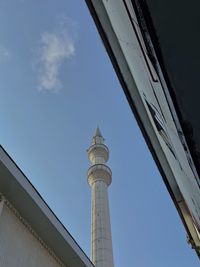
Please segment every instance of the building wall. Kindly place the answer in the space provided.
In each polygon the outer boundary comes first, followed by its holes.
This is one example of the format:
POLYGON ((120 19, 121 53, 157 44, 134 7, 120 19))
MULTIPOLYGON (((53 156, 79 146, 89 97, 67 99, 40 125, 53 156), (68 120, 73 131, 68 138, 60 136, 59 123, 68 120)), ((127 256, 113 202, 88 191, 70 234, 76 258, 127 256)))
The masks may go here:
POLYGON ((4 204, 2 212, 0 210, 0 266, 3 267, 58 267, 62 266, 41 243, 38 237, 32 233, 29 227, 24 224, 22 219, 10 208, 4 204))

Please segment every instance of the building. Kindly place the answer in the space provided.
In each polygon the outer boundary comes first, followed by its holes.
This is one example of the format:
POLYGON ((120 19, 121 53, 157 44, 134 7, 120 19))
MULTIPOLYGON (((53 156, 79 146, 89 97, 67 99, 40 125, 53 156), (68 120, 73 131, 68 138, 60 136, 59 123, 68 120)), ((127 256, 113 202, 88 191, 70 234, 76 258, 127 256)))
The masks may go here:
POLYGON ((94 267, 94 266, 62 224, 48 206, 20 169, 13 161, 2 147, 0 147, 0 267, 36 267, 40 266, 45 267, 94 267))
POLYGON ((112 181, 112 173, 110 169, 106 164, 109 158, 109 151, 107 147, 104 143, 104 139, 98 127, 97 128, 93 137, 91 145, 88 150, 88 157, 91 163, 91 165, 88 171, 88 182, 91 188, 92 192, 92 216, 91 239, 91 259, 95 266, 96 267, 114 267, 111 231, 108 194, 107 189, 112 181))
POLYGON ((129 104, 136 118, 148 146, 160 171, 166 186, 187 232, 188 240, 200 258, 200 144, 199 103, 200 93, 199 86, 200 82, 199 67, 200 58, 199 49, 199 17, 200 1, 194 0, 191 5, 186 1, 175 0, 171 1, 129 0, 86 0, 87 4, 113 65, 129 104))

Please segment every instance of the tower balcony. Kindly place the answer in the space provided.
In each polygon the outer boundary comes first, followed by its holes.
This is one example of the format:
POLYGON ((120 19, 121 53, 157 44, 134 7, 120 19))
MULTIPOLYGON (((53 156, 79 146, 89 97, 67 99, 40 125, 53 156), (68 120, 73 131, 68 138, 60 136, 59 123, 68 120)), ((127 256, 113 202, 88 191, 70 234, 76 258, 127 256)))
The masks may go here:
POLYGON ((103 164, 96 164, 92 166, 88 169, 87 175, 88 177, 88 182, 91 187, 93 183, 97 181, 101 181, 105 182, 108 187, 111 184, 112 180, 112 172, 110 168, 107 165, 103 164))
POLYGON ((91 146, 90 146, 88 150, 87 151, 89 160, 94 164, 96 164, 97 163, 96 161, 99 157, 100 158, 104 161, 101 162, 98 162, 99 163, 106 163, 108 161, 109 157, 109 150, 106 145, 102 144, 95 144, 91 146))

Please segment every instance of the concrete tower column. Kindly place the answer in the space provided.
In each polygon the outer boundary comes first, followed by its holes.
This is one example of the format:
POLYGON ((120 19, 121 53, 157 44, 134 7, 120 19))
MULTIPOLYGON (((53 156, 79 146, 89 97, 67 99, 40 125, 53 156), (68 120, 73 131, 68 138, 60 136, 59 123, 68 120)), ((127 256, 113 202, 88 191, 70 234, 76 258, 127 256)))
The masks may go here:
POLYGON ((91 259, 95 266, 96 267, 114 267, 113 258, 112 244, 111 231, 109 209, 109 205, 107 187, 111 184, 112 178, 112 173, 110 169, 106 164, 108 160, 109 156, 109 152, 108 148, 104 145, 104 139, 98 127, 92 140, 92 143, 88 150, 88 156, 92 166, 88 170, 88 182, 91 187, 92 193, 92 216, 91 239, 91 259))

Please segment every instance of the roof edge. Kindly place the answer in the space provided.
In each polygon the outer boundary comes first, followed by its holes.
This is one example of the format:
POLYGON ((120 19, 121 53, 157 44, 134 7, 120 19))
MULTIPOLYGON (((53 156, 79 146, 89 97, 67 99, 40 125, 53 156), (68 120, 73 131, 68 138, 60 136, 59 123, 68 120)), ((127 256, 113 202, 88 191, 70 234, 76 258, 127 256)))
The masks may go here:
POLYGON ((69 232, 47 204, 42 197, 23 172, 1 145, 0 148, 0 184, 1 192, 5 197, 32 227, 34 230, 61 260, 66 264, 76 264, 69 266, 83 267, 81 266, 92 267, 94 266, 90 260, 69 232))

